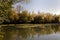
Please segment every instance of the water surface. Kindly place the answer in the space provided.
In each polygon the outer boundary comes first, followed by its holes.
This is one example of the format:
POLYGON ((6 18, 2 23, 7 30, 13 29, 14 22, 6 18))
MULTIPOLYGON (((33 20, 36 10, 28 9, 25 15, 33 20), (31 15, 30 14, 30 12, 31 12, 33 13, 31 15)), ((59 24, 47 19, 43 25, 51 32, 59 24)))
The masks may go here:
MULTIPOLYGON (((40 26, 35 26, 35 25, 32 25, 36 27, 30 27, 31 25, 29 25, 27 28, 26 26, 23 25, 21 25, 18 27, 18 25, 17 26, 15 25, 15 26, 3 26, 0 28, 0 40, 60 40, 60 25, 43 25, 42 26, 40 25, 40 26), (23 26, 23 27, 22 26, 23 26), (23 28, 24 27, 24 28, 23 28)), ((36 24, 37 25, 37 24, 36 24)))

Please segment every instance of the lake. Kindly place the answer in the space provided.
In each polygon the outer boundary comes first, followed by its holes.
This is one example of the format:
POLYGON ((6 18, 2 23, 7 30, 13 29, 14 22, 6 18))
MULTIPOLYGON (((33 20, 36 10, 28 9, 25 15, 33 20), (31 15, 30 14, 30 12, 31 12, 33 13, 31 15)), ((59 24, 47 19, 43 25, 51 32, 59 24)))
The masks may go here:
POLYGON ((0 40, 60 40, 60 25, 56 25, 46 24, 47 25, 43 24, 21 24, 17 25, 6 25, 2 26, 4 25, 0 26, 0 40))

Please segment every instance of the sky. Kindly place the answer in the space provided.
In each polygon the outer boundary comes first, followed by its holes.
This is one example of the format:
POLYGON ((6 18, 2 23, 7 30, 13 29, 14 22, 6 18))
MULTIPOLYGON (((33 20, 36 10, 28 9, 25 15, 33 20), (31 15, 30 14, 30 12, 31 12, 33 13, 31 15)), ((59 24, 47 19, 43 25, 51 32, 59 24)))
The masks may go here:
POLYGON ((58 14, 56 15, 60 14, 60 0, 31 0, 30 3, 26 4, 23 2, 18 3, 14 4, 14 8, 15 7, 18 5, 20 5, 24 7, 24 9, 25 9, 31 12, 31 11, 38 12, 38 11, 41 12, 48 12, 52 14, 53 13, 54 14, 58 14))

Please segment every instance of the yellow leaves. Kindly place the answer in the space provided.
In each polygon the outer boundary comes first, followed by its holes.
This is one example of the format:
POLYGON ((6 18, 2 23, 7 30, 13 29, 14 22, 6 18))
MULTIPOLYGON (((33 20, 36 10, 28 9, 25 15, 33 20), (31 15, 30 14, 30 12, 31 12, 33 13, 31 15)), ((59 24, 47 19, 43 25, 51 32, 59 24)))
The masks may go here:
POLYGON ((13 20, 15 19, 18 20, 19 19, 18 12, 16 10, 12 10, 10 18, 13 20))

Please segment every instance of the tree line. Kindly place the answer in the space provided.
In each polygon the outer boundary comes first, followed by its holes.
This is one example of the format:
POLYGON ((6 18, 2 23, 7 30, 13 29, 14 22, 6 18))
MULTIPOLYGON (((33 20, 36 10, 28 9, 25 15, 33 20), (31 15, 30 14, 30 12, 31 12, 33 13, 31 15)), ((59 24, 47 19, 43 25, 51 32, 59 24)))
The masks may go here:
POLYGON ((39 13, 34 13, 34 11, 32 12, 31 13, 26 10, 25 10, 20 13, 18 13, 14 8, 13 10, 12 8, 11 13, 8 14, 8 18, 6 19, 4 19, 5 17, 2 18, 1 16, 0 19, 1 17, 0 21, 1 23, 6 24, 23 24, 27 23, 25 24, 29 23, 34 24, 47 23, 60 23, 60 15, 53 15, 50 13, 43 13, 37 12, 39 13))
POLYGON ((20 2, 25 0, 16 1, 18 0, 12 0, 14 1, 10 0, 0 0, 0 24, 9 24, 7 23, 11 24, 15 24, 19 23, 17 24, 30 23, 34 24, 43 23, 60 23, 60 15, 53 15, 49 13, 41 13, 39 11, 36 15, 34 12, 34 11, 31 13, 26 10, 23 11, 19 13, 14 9, 12 5, 16 2, 20 2))

